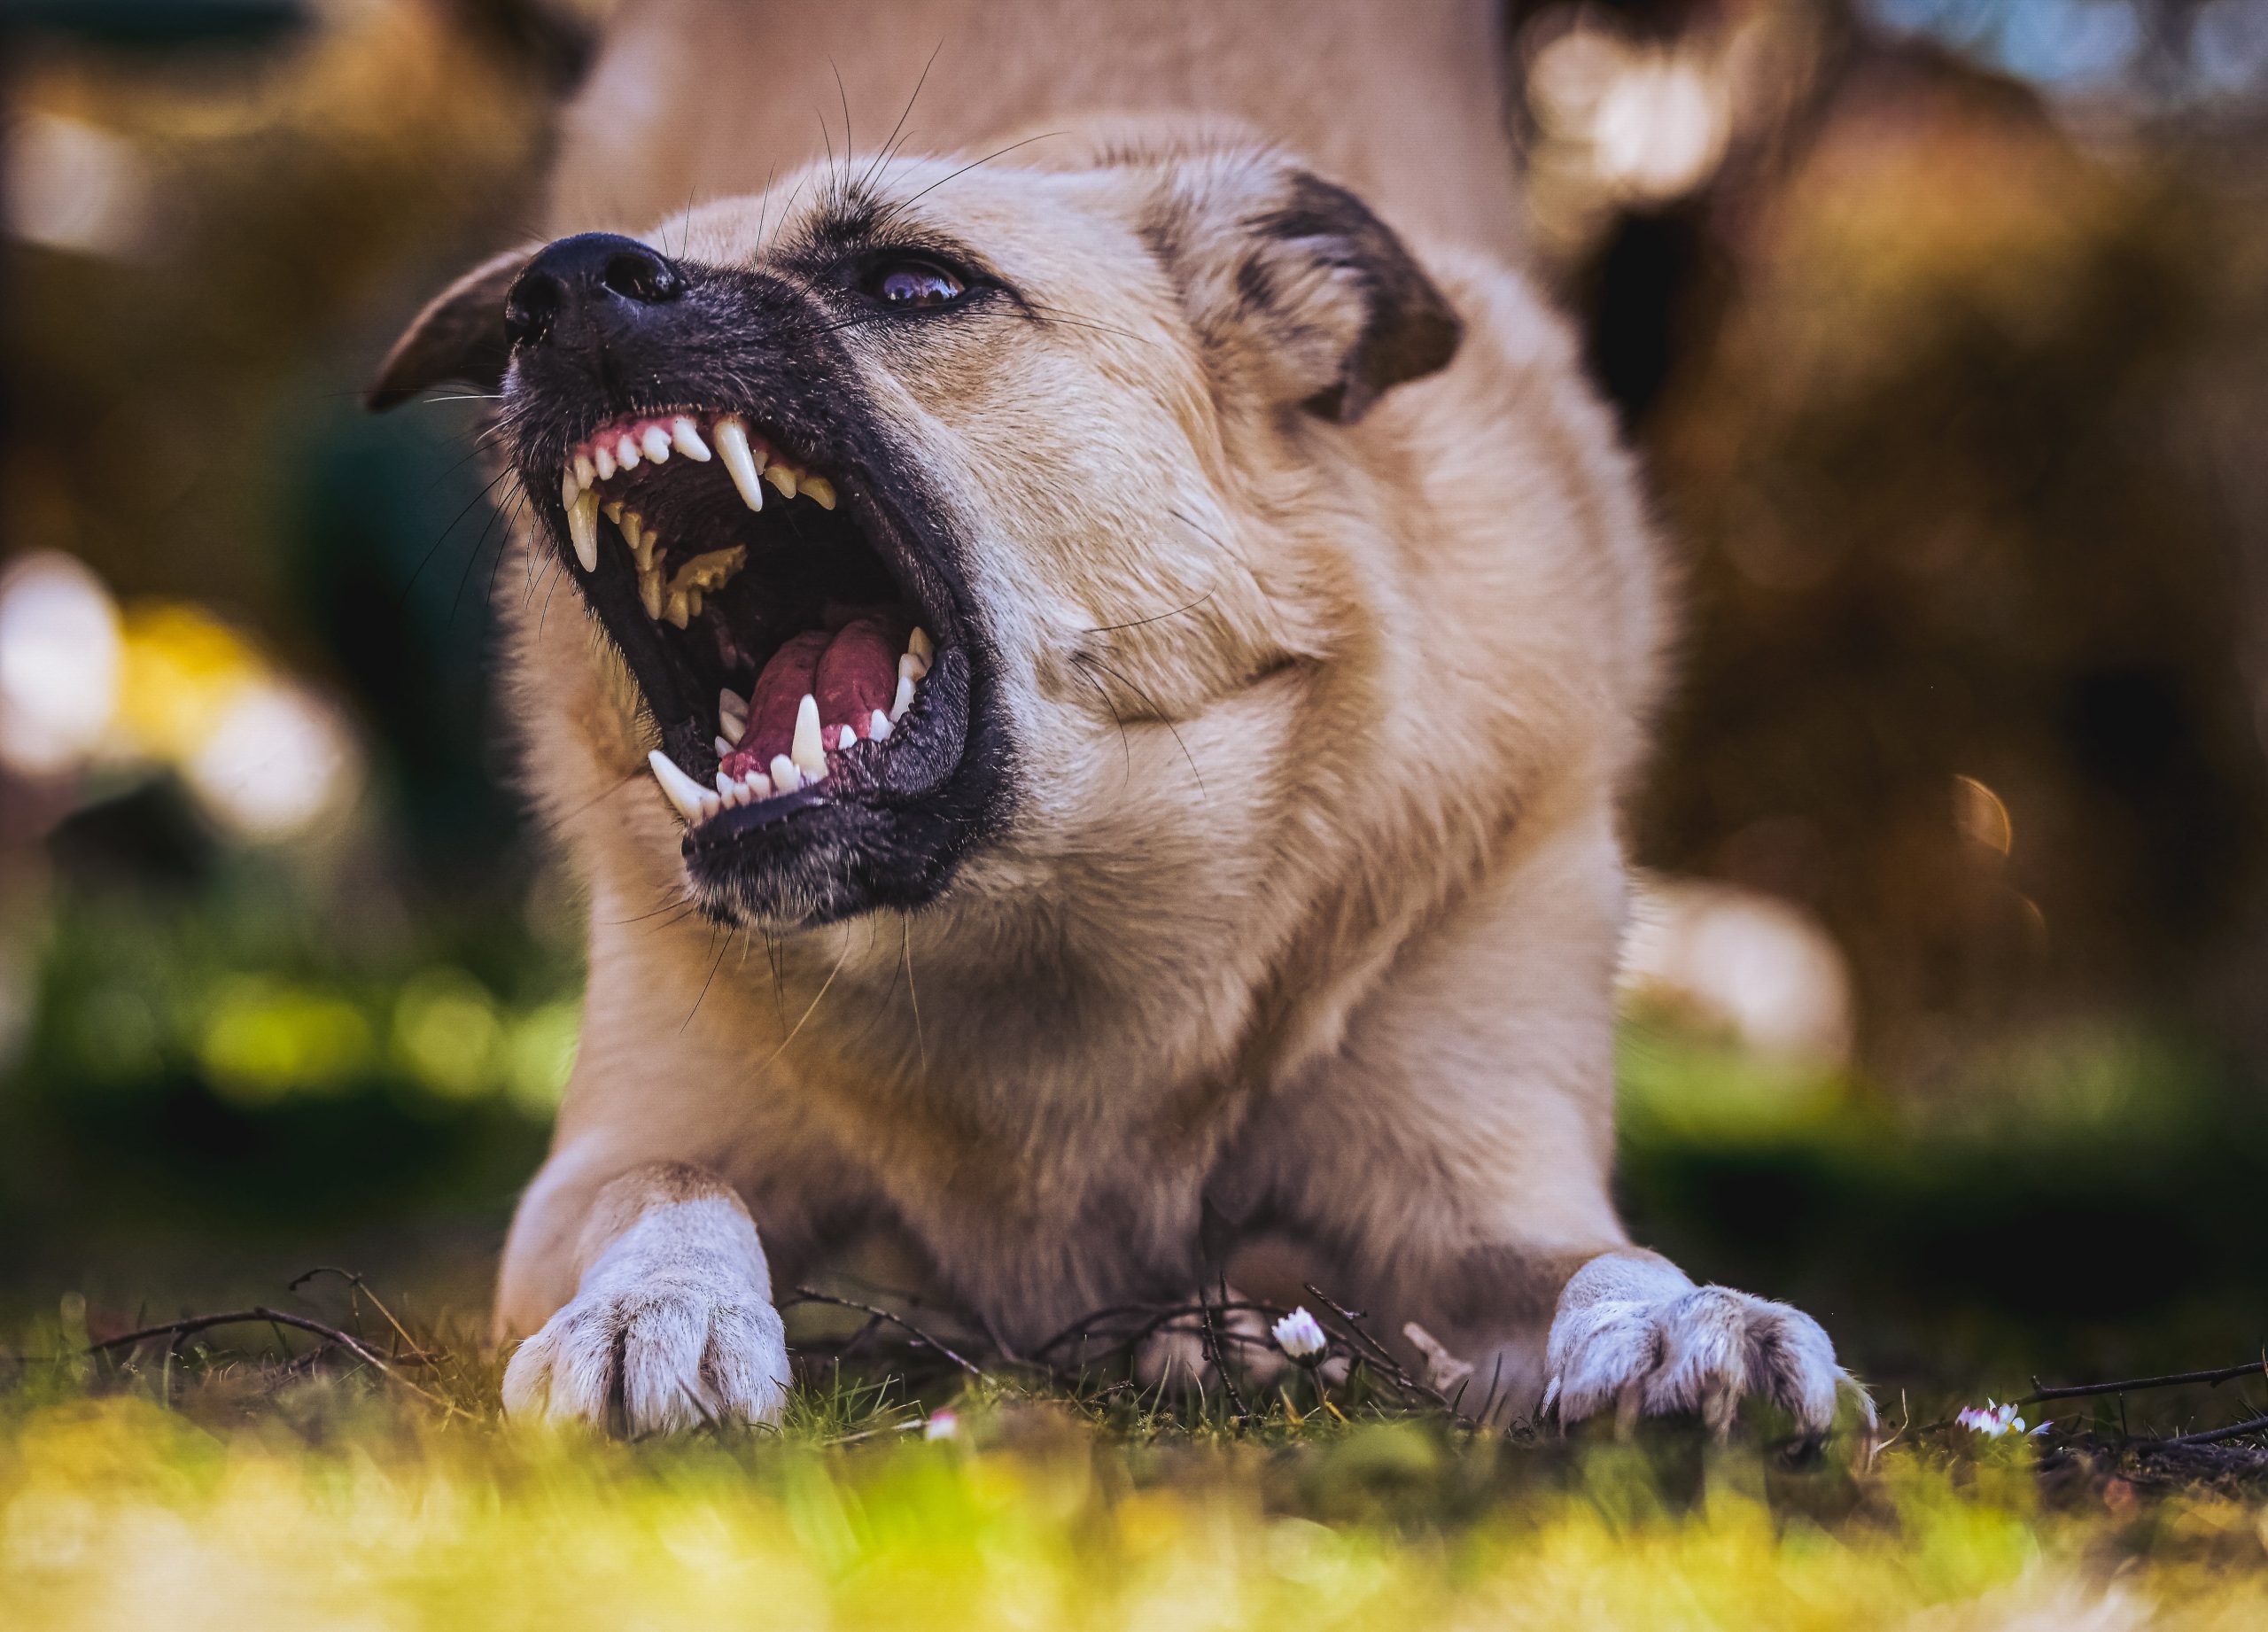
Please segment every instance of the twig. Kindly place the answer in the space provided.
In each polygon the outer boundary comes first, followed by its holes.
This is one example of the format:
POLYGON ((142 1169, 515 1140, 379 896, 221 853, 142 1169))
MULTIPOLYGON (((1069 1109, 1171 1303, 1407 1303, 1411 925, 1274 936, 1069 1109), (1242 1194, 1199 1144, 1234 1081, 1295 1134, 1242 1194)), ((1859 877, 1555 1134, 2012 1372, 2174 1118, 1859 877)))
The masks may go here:
POLYGON ((2061 1399, 2123 1393, 2187 1385, 2214 1385, 2242 1377, 2268 1375, 2268 1356, 2235 1366, 2100 1383, 2042 1387, 2033 1377, 2034 1393, 2015 1403, 2021 1404, 2039 1403, 2061 1399))
POLYGON ((970 1376, 981 1378, 983 1374, 980 1367, 903 1317, 883 1308, 820 1293, 810 1287, 797 1286, 794 1302, 816 1302, 856 1310, 897 1325, 918 1342, 934 1350, 970 1376))
MULTIPOLYGON (((1210 1306, 1200 1293, 1199 1301, 1207 1355, 1221 1379, 1237 1420, 1240 1425, 1248 1421, 1250 1414, 1232 1377, 1214 1323, 1210 1306)), ((1220 1286, 1223 1303, 1227 1298, 1227 1288, 1223 1278, 1220 1286)))
POLYGON ((332 1275, 346 1280, 360 1295, 367 1297, 408 1349, 408 1354, 393 1356, 398 1363, 431 1364, 432 1357, 379 1298, 359 1272, 339 1267, 324 1265, 311 1269, 289 1282, 286 1290, 296 1293, 306 1282, 322 1275, 332 1275))
POLYGON ((2268 1415, 2224 1427, 2173 1437, 2136 1442, 2143 1449, 2153 1449, 2207 1444, 2252 1434, 2268 1433, 2268 1415))
POLYGON ((311 1318, 257 1305, 248 1309, 195 1317, 147 1326, 89 1344, 85 1351, 89 1356, 115 1348, 130 1348, 160 1336, 176 1339, 215 1327, 240 1324, 266 1324, 291 1327, 315 1334, 328 1342, 344 1348, 393 1381, 453 1413, 457 1407, 396 1371, 387 1361, 349 1333, 311 1318))
POLYGON ((1448 1399, 1437 1389, 1411 1376, 1400 1362, 1363 1326, 1363 1315, 1339 1303, 1313 1283, 1303 1283, 1304 1289, 1326 1307, 1346 1328, 1360 1356, 1383 1371, 1388 1380, 1406 1395, 1414 1395, 1428 1400, 1452 1417, 1457 1413, 1448 1399))

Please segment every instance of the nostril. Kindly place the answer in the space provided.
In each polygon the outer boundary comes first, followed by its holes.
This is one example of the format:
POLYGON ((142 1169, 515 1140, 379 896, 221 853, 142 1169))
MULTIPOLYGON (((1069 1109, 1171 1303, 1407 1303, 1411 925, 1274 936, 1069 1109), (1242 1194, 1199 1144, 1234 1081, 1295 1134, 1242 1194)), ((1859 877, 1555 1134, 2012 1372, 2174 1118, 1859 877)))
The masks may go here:
POLYGON ((517 280, 507 295, 504 315, 507 340, 514 346, 540 342, 548 334, 564 299, 565 290, 558 277, 532 267, 517 280))
POLYGON ((646 304, 657 304, 675 299, 682 291, 682 280, 668 261, 641 248, 619 252, 608 259, 600 276, 602 285, 616 295, 646 304))

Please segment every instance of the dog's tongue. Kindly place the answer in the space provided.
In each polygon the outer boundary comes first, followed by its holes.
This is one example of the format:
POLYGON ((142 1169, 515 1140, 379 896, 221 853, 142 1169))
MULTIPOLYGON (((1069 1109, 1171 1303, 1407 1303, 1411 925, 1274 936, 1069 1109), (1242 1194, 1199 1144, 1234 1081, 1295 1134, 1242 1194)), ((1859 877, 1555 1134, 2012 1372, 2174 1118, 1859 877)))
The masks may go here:
POLYGON ((877 710, 887 714, 896 693, 897 661, 910 633, 911 625, 893 609, 853 609, 829 618, 830 629, 810 630, 791 639, 765 664, 750 699, 749 724, 735 753, 726 760, 725 770, 734 775, 768 767, 774 757, 790 753, 798 708, 804 695, 815 696, 825 742, 832 750, 846 725, 861 740, 868 735, 871 718, 877 710))

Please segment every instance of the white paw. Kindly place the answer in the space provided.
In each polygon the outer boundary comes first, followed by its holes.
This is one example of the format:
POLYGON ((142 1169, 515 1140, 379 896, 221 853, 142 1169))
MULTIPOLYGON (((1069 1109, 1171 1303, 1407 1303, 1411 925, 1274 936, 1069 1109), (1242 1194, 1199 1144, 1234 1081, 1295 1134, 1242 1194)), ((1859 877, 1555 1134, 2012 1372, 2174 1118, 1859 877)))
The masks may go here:
POLYGON ((577 1294, 513 1355, 503 1381, 502 1400, 508 1415, 582 1422, 638 1437, 711 1426, 767 1425, 777 1421, 785 1409, 790 1380, 783 1325, 763 1280, 731 1260, 699 1251, 655 1250, 655 1242, 625 1237, 587 1272, 577 1294))
POLYGON ((1837 1361, 1831 1341, 1815 1321, 1795 1308, 1719 1286, 1664 1285, 1653 1277, 1619 1275, 1611 1271, 1596 1278, 1597 1296, 1564 1296, 1548 1341, 1545 1413, 1557 1403, 1562 1423, 1579 1420, 1612 1407, 1625 1426, 1640 1415, 1697 1413, 1718 1434, 1728 1431, 1742 1398, 1753 1395, 1788 1411, 1807 1441, 1825 1437, 1844 1392, 1852 1395, 1870 1433, 1876 1421, 1872 1402, 1837 1361))

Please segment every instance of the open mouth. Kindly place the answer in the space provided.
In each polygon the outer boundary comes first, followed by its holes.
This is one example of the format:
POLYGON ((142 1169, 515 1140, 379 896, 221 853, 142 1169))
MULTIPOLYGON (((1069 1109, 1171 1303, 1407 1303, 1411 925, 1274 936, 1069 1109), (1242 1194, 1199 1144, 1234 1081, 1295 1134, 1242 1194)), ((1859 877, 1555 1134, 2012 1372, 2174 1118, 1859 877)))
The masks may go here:
POLYGON ((618 646, 663 729, 664 744, 649 760, 660 787, 693 829, 687 851, 753 829, 830 797, 888 801, 917 795, 959 758, 959 730, 928 684, 956 622, 949 599, 877 505, 847 501, 834 475, 795 457, 741 413, 694 408, 616 417, 587 434, 562 456, 560 481, 566 534, 590 602, 618 646))

